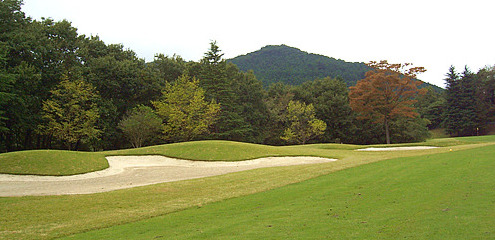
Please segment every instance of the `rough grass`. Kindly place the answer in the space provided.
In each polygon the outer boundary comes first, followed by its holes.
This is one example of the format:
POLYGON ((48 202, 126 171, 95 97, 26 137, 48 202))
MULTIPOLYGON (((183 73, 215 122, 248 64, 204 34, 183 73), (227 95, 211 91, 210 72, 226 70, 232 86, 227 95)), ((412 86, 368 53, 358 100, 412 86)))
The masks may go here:
POLYGON ((493 157, 495 153, 495 145, 462 151, 415 157, 401 158, 369 164, 337 172, 306 181, 265 192, 218 202, 132 223, 85 233, 69 237, 68 239, 217 239, 399 239, 407 238, 418 239, 494 239, 495 197, 495 164, 493 157))
POLYGON ((429 131, 431 135, 432 140, 433 139, 442 138, 448 138, 449 136, 449 135, 445 133, 445 129, 443 128, 436 128, 438 129, 433 129, 429 131))

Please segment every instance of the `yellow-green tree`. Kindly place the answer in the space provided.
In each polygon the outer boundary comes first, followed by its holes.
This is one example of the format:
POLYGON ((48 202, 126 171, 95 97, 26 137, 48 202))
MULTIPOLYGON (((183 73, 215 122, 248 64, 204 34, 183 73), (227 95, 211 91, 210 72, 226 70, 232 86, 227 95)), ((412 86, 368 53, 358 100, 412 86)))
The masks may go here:
POLYGON ((304 144, 308 141, 324 133, 327 126, 325 122, 321 120, 316 118, 315 110, 312 104, 306 105, 305 103, 297 101, 290 101, 287 108, 287 118, 289 125, 289 127, 285 129, 283 136, 281 136, 281 139, 290 142, 295 142, 299 144, 304 144))
POLYGON ((209 129, 215 122, 221 107, 213 99, 210 103, 205 100, 205 90, 199 87, 199 81, 186 75, 182 75, 173 84, 167 84, 160 100, 152 102, 158 115, 163 119, 163 132, 165 139, 173 142, 182 141, 188 141, 192 140, 198 136, 209 132, 209 129))
POLYGON ((100 117, 97 102, 99 97, 94 87, 90 84, 85 82, 81 79, 70 81, 66 78, 58 84, 55 89, 51 91, 51 97, 43 102, 42 111, 42 117, 45 122, 38 127, 42 134, 51 135, 65 144, 69 150, 74 149, 76 150, 81 142, 87 142, 92 139, 96 139, 101 135, 101 130, 96 127, 97 121, 100 117))

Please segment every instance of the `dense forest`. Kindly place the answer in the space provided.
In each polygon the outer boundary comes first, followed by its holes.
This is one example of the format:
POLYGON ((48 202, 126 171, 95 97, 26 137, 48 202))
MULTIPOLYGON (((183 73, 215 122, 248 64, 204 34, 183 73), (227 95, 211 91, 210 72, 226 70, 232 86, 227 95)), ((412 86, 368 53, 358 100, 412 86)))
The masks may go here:
MULTIPOLYGON (((338 78, 344 81, 349 87, 356 85, 357 81, 365 78, 365 73, 371 70, 365 63, 355 62, 347 62, 342 60, 316 54, 304 52, 296 48, 284 45, 270 45, 262 48, 254 52, 239 56, 228 60, 238 66, 240 70, 244 71, 253 70, 256 76, 263 84, 266 87, 274 83, 280 82, 290 85, 299 85, 307 81, 325 77, 338 78)), ((420 87, 430 87, 437 91, 442 91, 442 89, 428 83, 423 83, 420 87)))
MULTIPOLYGON (((384 125, 375 119, 364 117, 350 106, 351 98, 346 78, 355 82, 365 77, 365 69, 373 69, 368 65, 355 65, 349 69, 336 71, 335 75, 325 74, 313 65, 306 67, 316 75, 295 85, 281 82, 263 84, 252 71, 242 71, 235 64, 224 59, 220 47, 213 40, 200 61, 186 61, 177 55, 169 56, 157 53, 153 61, 146 62, 121 44, 107 44, 96 36, 80 35, 68 20, 56 21, 49 18, 38 20, 29 19, 21 10, 22 0, 1 0, 0 7, 0 152, 30 149, 64 149, 96 151, 193 140, 219 139, 276 145, 333 142, 365 144, 385 142, 384 125)), ((419 95, 410 95, 407 108, 415 113, 391 117, 387 123, 391 143, 421 141, 428 137, 428 128, 445 127, 448 133, 455 136, 485 134, 494 120, 495 95, 495 70, 488 67, 472 74, 467 68, 461 75, 451 69, 447 76, 447 89, 445 93, 434 91, 418 91, 419 95)), ((284 58, 287 66, 301 56, 289 55, 284 58)), ((286 79, 297 79, 298 74, 286 75, 286 79)), ((321 64, 322 70, 328 66, 321 64)))
POLYGON ((230 59, 227 61, 234 63, 243 71, 253 70, 258 78, 262 82, 264 86, 268 86, 274 83, 280 82, 291 85, 299 85, 307 81, 319 78, 329 77, 334 78, 340 77, 349 86, 355 85, 357 81, 363 78, 366 72, 371 69, 363 63, 353 63, 316 54, 311 54, 300 50, 296 48, 284 45, 270 45, 264 47, 257 51, 230 59))

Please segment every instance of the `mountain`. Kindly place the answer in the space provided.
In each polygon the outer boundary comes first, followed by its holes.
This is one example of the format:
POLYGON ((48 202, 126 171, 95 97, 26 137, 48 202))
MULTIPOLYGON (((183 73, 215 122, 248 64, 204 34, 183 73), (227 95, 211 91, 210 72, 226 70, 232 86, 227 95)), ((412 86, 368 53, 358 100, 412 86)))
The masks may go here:
POLYGON ((365 74, 370 69, 363 63, 353 63, 321 55, 304 52, 296 48, 283 45, 270 45, 264 47, 257 51, 228 60, 236 65, 243 71, 253 70, 257 78, 262 81, 264 86, 268 86, 273 83, 280 82, 292 85, 299 85, 306 81, 319 78, 330 77, 334 78, 339 76, 350 86, 355 85, 358 80, 363 79, 365 74))
MULTIPOLYGON (((348 86, 354 86, 358 80, 364 79, 365 73, 371 69, 363 63, 349 62, 317 54, 308 53, 296 48, 285 45, 268 45, 254 52, 239 56, 228 60, 238 66, 240 70, 244 71, 253 70, 255 75, 263 84, 266 87, 273 83, 280 82, 292 85, 299 85, 308 80, 314 80, 318 78, 330 77, 332 78, 341 77, 348 86)), ((421 87, 432 87, 440 93, 443 89, 425 82, 421 87)))

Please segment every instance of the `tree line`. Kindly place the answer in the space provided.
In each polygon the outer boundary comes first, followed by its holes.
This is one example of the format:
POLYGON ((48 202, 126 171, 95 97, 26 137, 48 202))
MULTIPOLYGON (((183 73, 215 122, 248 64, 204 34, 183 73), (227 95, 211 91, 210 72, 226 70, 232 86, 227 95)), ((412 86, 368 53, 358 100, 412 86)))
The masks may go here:
MULTIPOLYGON (((252 71, 243 72, 234 64, 226 61, 217 43, 213 41, 200 61, 186 61, 179 56, 156 55, 152 62, 146 62, 121 44, 106 44, 96 36, 79 35, 70 22, 49 19, 35 20, 26 17, 21 10, 22 0, 3 0, 0 7, 0 152, 30 149, 62 148, 76 150, 105 150, 195 140, 218 139, 275 145, 338 142, 361 144, 422 141, 428 137, 428 129, 443 126, 453 135, 473 134, 474 126, 480 134, 493 118, 493 70, 487 68, 476 74, 453 74, 445 95, 434 91, 418 90, 412 79, 403 81, 407 73, 399 66, 382 62, 367 65, 373 69, 362 81, 368 82, 380 74, 393 78, 398 83, 393 90, 381 87, 372 91, 379 95, 385 90, 393 93, 411 91, 396 97, 400 108, 389 109, 390 113, 383 115, 383 106, 373 109, 359 106, 357 99, 366 97, 357 91, 377 84, 361 84, 350 90, 342 78, 318 78, 295 86, 275 82, 265 89, 252 71), (459 106, 470 108, 468 96, 476 96, 476 125, 460 129, 449 121, 454 118, 459 106), (467 91, 466 85, 475 84, 472 90, 452 96, 452 91, 467 91), (462 102, 452 102, 465 98, 462 102), (480 80, 484 85, 477 85, 480 80)), ((459 113, 459 117, 467 114, 459 113)))

